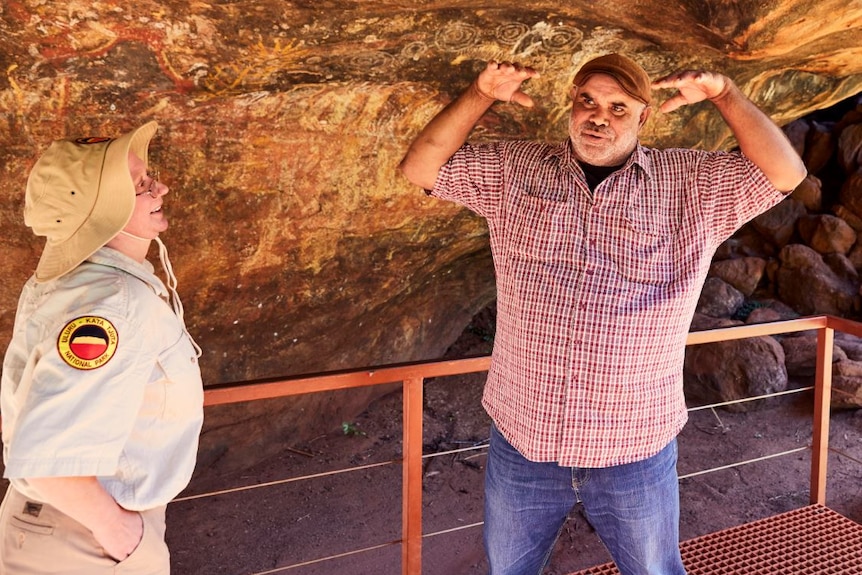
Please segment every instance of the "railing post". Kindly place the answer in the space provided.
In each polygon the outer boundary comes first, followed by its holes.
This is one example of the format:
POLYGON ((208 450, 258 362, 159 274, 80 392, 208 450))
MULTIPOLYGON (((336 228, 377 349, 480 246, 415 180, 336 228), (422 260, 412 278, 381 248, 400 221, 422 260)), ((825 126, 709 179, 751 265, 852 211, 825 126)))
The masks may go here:
POLYGON ((834 329, 828 326, 818 329, 813 422, 811 465, 810 503, 815 504, 826 505, 826 481, 831 399, 834 329))
POLYGON ((403 392, 403 449, 402 476, 403 484, 402 507, 402 575, 421 575, 422 529, 422 488, 423 412, 423 378, 413 378, 404 381, 403 392))

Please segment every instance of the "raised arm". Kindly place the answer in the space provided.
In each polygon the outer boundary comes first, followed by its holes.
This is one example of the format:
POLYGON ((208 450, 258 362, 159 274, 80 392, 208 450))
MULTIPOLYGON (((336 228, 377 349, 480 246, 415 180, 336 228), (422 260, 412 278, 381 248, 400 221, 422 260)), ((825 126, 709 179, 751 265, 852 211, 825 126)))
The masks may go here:
POLYGON ((802 161, 781 129, 746 97, 730 79, 720 74, 701 71, 682 71, 653 82, 653 89, 678 89, 677 93, 661 105, 661 112, 670 112, 682 106, 708 99, 714 104, 735 136, 742 152, 761 169, 774 186, 785 193, 791 192, 806 176, 806 169, 802 161))
POLYGON ((508 63, 498 63, 492 60, 468 88, 434 117, 416 137, 399 165, 399 169, 409 181, 425 189, 431 189, 436 181, 439 170, 464 143, 475 125, 496 100, 513 102, 526 107, 534 106, 533 99, 520 89, 522 83, 529 78, 539 76, 535 70, 508 63))

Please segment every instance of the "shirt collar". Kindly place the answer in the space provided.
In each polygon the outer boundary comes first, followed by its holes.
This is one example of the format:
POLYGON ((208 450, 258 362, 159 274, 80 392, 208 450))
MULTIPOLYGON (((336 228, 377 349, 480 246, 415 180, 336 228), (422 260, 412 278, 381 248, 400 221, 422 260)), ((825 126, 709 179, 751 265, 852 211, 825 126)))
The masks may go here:
MULTIPOLYGON (((546 158, 557 158, 561 166, 566 166, 570 169, 576 172, 581 172, 577 165, 577 160, 574 155, 570 140, 566 139, 552 149, 546 158)), ((652 178, 652 167, 650 159, 646 149, 638 142, 635 149, 626 162, 620 169, 623 170, 633 165, 637 165, 644 173, 648 178, 652 178)))
POLYGON ((163 281, 154 273, 154 266, 147 260, 139 262, 114 249, 107 247, 102 247, 89 257, 87 261, 97 264, 112 267, 118 269, 136 277, 152 287, 156 294, 162 297, 166 297, 168 293, 163 281))

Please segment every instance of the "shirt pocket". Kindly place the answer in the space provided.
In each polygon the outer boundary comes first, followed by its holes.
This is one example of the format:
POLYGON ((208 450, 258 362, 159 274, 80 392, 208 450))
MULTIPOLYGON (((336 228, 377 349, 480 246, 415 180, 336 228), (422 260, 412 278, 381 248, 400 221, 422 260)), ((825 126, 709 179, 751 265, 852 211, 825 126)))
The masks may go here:
POLYGON ((178 341, 160 353, 158 359, 158 364, 163 374, 161 381, 165 394, 165 417, 172 419, 184 418, 201 410, 203 402, 203 393, 202 384, 196 352, 188 338, 183 333, 178 341))
POLYGON ((514 256, 519 259, 546 263, 565 262, 573 260, 573 240, 576 232, 573 228, 571 213, 571 205, 563 199, 526 195, 521 196, 511 216, 509 225, 511 240, 510 245, 514 256))
POLYGON ((648 201, 634 201, 628 206, 619 224, 619 239, 610 251, 610 258, 614 261, 621 276, 633 283, 648 285, 665 285, 671 283, 676 277, 680 265, 677 247, 680 227, 680 213, 674 206, 664 202, 648 201))

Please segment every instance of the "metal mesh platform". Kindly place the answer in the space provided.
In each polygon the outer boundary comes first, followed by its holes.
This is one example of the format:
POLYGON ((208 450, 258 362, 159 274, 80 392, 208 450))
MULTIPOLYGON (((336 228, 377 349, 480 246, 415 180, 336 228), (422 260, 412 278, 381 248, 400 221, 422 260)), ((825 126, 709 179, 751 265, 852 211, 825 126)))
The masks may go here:
MULTIPOLYGON (((862 575, 862 525, 820 505, 812 505, 789 512, 685 541, 680 545, 683 561, 690 575, 862 575)), ((570 575, 621 575, 611 562, 576 572, 570 575)))

